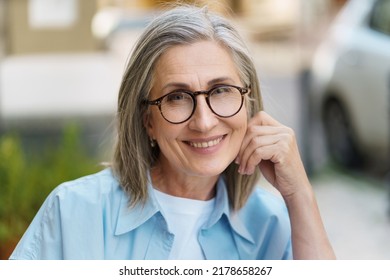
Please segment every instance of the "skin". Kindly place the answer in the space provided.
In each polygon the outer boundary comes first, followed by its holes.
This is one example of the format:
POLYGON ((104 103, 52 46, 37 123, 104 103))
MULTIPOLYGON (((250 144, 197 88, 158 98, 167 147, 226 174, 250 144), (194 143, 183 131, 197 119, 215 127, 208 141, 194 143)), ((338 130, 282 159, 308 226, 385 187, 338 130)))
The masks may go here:
MULTIPOLYGON (((152 171, 152 178, 154 186, 160 190, 172 195, 188 198, 205 200, 213 198, 215 191, 214 187, 219 176, 236 157, 239 151, 247 129, 247 112, 245 106, 235 115, 229 118, 222 118, 215 115, 208 106, 204 95, 198 95, 197 100, 197 107, 191 119, 181 124, 172 124, 163 119, 157 106, 152 106, 151 111, 146 121, 146 125, 149 136, 157 141, 161 151, 159 159, 152 171), (216 140, 219 144, 206 148, 193 147, 193 143, 204 143, 216 140)), ((202 41, 190 45, 180 46, 175 46, 167 50, 160 58, 155 68, 152 91, 149 98, 153 100, 174 90, 183 89, 194 91, 205 90, 219 84, 226 84, 242 86, 236 67, 228 51, 215 42, 202 41)))
MULTIPOLYGON (((238 164, 240 173, 250 175, 258 168, 269 182, 280 192, 286 203, 290 216, 292 231, 293 254, 295 259, 334 259, 335 255, 329 242, 322 222, 315 197, 300 157, 294 132, 289 128, 281 124, 264 112, 259 112, 251 119, 247 120, 247 110, 244 105, 237 115, 229 118, 221 118, 212 113, 207 104, 204 96, 197 96, 198 104, 195 113, 187 122, 180 124, 172 124, 163 119, 157 106, 152 106, 150 113, 145 119, 145 126, 150 137, 156 140, 161 150, 160 157, 151 173, 154 186, 161 191, 175 196, 203 200, 211 199, 215 194, 215 183, 222 172, 233 160, 238 164), (202 143, 217 139, 222 140, 218 144, 207 148, 197 148, 190 146, 190 142, 202 143)), ((185 89, 194 91, 205 90, 220 83, 242 86, 234 63, 229 53, 215 42, 203 41, 189 45, 172 47, 163 54, 156 65, 153 85, 150 96, 151 100, 177 89, 185 89)))
POLYGON ((293 130, 281 124, 264 112, 259 112, 249 121, 246 135, 244 139, 239 153, 235 163, 240 164, 239 173, 251 175, 256 168, 260 168, 262 174, 281 194, 285 201, 288 209, 291 223, 293 252, 294 259, 335 259, 335 255, 327 236, 320 214, 313 190, 307 176, 302 162, 299 153, 295 135, 293 130))

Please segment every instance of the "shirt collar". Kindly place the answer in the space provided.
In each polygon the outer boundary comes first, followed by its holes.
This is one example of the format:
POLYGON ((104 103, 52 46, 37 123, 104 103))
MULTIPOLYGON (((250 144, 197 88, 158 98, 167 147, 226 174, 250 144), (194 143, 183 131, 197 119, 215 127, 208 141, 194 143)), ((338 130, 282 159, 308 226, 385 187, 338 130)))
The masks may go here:
POLYGON ((133 230, 137 228, 143 224, 160 211, 158 204, 153 192, 153 188, 151 184, 150 176, 149 175, 147 187, 148 194, 148 198, 145 204, 141 204, 139 203, 132 207, 129 206, 129 201, 128 196, 124 191, 121 199, 116 227, 115 231, 115 235, 120 235, 128 232, 133 230))
MULTIPOLYGON (((143 224, 156 214, 156 213, 161 212, 160 208, 153 191, 153 187, 149 175, 148 185, 147 185, 149 197, 144 205, 138 204, 133 207, 129 207, 128 197, 124 191, 121 199, 116 227, 115 231, 115 235, 120 235, 133 230, 137 228, 143 224)), ((216 195, 215 208, 210 217, 209 221, 204 228, 210 228, 220 220, 224 216, 226 216, 234 232, 250 242, 254 244, 254 240, 239 217, 239 211, 233 211, 230 207, 226 183, 223 175, 221 175, 217 183, 217 190, 216 195)))
POLYGON ((217 183, 217 187, 215 209, 211 216, 206 228, 210 228, 216 223, 225 215, 227 219, 234 232, 250 242, 254 244, 255 243, 251 235, 242 221, 239 216, 240 211, 234 211, 230 206, 227 190, 226 180, 222 174, 219 179, 217 183))

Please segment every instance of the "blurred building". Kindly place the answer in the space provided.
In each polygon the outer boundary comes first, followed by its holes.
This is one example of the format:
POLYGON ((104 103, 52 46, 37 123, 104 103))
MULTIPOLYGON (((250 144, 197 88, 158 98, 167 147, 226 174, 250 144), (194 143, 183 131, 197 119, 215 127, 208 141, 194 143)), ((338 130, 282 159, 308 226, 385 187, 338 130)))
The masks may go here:
POLYGON ((4 1, 0 1, 0 61, 5 54, 5 14, 5 3, 4 1))
MULTIPOLYGON (((0 55, 5 53, 13 55, 35 53, 94 51, 99 49, 101 45, 98 38, 95 39, 91 26, 95 14, 99 11, 110 8, 115 8, 130 11, 130 15, 134 15, 138 12, 147 11, 160 7, 167 3, 178 2, 174 0, 55 0, 0 0, 0 55)), ((248 27, 262 36, 270 34, 293 32, 297 27, 304 28, 314 26, 330 12, 335 7, 342 5, 345 0, 314 0, 310 1, 298 0, 185 0, 180 2, 206 4, 217 10, 224 12, 238 14, 248 27)))
POLYGON ((91 30, 91 21, 97 10, 97 5, 96 1, 67 0, 2 0, 0 7, 2 11, 0 17, 0 28, 1 24, 4 30, 3 37, 5 52, 12 55, 17 54, 40 53, 82 51, 89 51, 98 49, 97 41, 93 36, 91 30))
POLYGON ((181 3, 195 3, 199 5, 208 4, 206 5, 225 6, 232 7, 239 6, 241 0, 180 0, 182 1, 174 0, 97 0, 99 7, 115 6, 119 6, 127 8, 131 8, 152 9, 158 7, 162 7, 167 4, 176 3, 180 2, 181 3))

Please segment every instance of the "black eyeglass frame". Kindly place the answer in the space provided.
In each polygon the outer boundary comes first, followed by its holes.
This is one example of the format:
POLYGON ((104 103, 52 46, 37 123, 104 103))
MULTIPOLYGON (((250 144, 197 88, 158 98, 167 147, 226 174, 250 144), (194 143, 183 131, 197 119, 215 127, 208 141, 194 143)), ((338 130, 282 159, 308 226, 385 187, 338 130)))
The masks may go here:
POLYGON ((250 87, 241 87, 233 85, 223 84, 212 87, 208 90, 202 91, 195 91, 195 92, 187 90, 175 90, 164 95, 154 100, 145 100, 146 105, 154 105, 158 106, 160 112, 163 118, 170 123, 175 124, 180 124, 185 122, 189 120, 193 115, 196 109, 197 103, 197 96, 202 94, 206 96, 206 102, 211 111, 216 115, 222 118, 228 118, 233 116, 237 114, 241 110, 244 100, 244 95, 250 92, 250 87), (193 103, 193 108, 191 113, 188 118, 182 121, 178 122, 173 122, 167 119, 162 112, 161 108, 162 100, 167 96, 174 93, 178 93, 179 92, 186 93, 192 97, 193 103), (212 92, 219 88, 223 88, 224 87, 232 87, 236 89, 240 92, 241 96, 241 104, 237 111, 233 114, 226 116, 221 116, 215 112, 210 104, 209 97, 212 92))

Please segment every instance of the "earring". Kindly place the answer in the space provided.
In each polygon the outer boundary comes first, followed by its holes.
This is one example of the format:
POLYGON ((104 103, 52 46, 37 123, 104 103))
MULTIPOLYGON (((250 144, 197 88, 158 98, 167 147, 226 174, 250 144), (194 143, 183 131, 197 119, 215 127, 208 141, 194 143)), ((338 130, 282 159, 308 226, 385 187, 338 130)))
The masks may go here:
POLYGON ((155 147, 157 142, 155 142, 157 141, 151 138, 150 139, 150 144, 153 149, 155 147))

